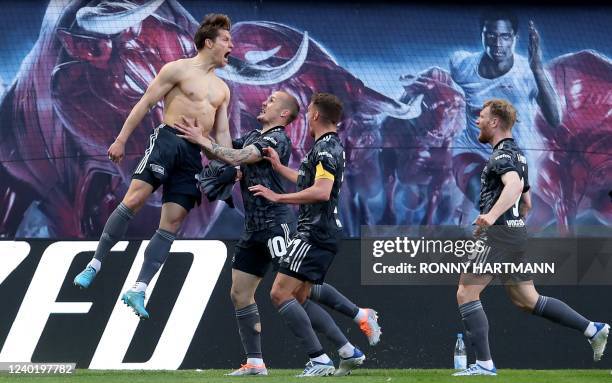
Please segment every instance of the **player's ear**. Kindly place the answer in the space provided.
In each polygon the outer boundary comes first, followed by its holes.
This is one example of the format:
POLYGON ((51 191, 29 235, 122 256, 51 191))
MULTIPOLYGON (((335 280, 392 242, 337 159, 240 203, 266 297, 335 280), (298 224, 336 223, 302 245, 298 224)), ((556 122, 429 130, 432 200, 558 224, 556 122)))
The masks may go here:
POLYGON ((288 117, 290 113, 291 112, 287 109, 283 109, 285 110, 282 110, 280 116, 284 118, 288 117))
POLYGON ((214 45, 214 41, 211 39, 207 38, 204 43, 206 48, 212 49, 214 45))

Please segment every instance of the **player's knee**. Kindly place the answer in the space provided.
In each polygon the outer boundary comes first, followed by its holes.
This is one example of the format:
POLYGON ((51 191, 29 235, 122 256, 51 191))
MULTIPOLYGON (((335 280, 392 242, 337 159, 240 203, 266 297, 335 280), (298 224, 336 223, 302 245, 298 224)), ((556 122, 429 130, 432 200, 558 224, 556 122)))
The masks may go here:
POLYGON ((307 299, 308 299, 309 291, 305 290, 301 290, 295 295, 295 299, 301 304, 304 304, 307 299))
POLYGON ((514 305, 519 309, 522 311, 530 313, 534 310, 535 306, 535 302, 531 302, 527 297, 519 296, 511 296, 511 300, 514 305))
POLYGON ((276 307, 280 306, 282 303, 288 300, 292 297, 290 293, 281 288, 281 287, 274 285, 271 290, 270 293, 270 297, 273 305, 276 307))
POLYGON ((160 222, 159 228, 169 232, 174 233, 178 232, 182 222, 182 219, 167 219, 160 222))
POLYGON ((146 201, 147 196, 142 193, 136 192, 126 194, 122 201, 125 206, 133 212, 135 213, 142 208, 146 201))
POLYGON ((233 286, 230 291, 230 296, 233 304, 235 308, 240 308, 245 307, 249 305, 253 299, 247 292, 233 286))

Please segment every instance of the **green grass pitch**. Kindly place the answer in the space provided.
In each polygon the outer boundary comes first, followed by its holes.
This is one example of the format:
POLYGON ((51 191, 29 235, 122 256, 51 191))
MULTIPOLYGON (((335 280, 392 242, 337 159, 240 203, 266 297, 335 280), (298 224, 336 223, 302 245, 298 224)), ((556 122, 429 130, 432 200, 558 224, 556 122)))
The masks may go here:
POLYGON ((223 376, 230 370, 210 370, 196 371, 192 370, 170 371, 109 371, 77 370, 73 375, 18 375, 0 374, 0 382, 29 382, 52 383, 58 382, 81 383, 112 383, 116 382, 137 383, 168 383, 175 382, 188 383, 192 382, 205 383, 238 382, 252 381, 258 383, 325 381, 330 383, 334 381, 362 383, 396 383, 461 382, 530 383, 565 383, 612 382, 612 374, 610 370, 514 370, 510 369, 500 370, 498 377, 451 377, 453 370, 421 369, 357 369, 351 376, 343 377, 310 378, 302 379, 294 377, 300 370, 270 370, 270 375, 266 377, 227 377, 223 376))

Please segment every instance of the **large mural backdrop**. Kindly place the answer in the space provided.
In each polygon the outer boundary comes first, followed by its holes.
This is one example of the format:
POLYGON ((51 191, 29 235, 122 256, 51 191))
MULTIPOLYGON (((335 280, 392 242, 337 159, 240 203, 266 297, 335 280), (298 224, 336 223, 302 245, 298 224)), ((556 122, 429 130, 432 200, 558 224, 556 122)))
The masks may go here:
MULTIPOLYGON (((347 169, 340 209, 346 235, 358 237, 361 225, 468 225, 476 215, 474 189, 488 151, 468 136, 483 97, 507 97, 518 106, 517 136, 529 159, 534 208, 527 222, 545 236, 567 235, 581 225, 612 225, 612 96, 612 38, 609 33, 612 17, 610 9, 578 9, 512 8, 518 19, 517 35, 484 36, 479 19, 482 8, 426 8, 421 6, 320 4, 267 2, 149 0, 83 1, 52 0, 47 4, 14 2, 4 4, 0 22, 0 83, 0 237, 97 238, 106 220, 127 189, 133 169, 145 149, 150 132, 161 120, 163 104, 152 110, 128 141, 126 158, 118 167, 107 159, 106 152, 131 109, 164 63, 196 54, 192 38, 202 16, 212 11, 228 13, 235 22, 231 31, 235 47, 228 67, 217 72, 231 88, 230 124, 234 137, 258 127, 255 117, 269 92, 282 88, 298 98, 303 112, 287 130, 293 142, 292 166, 296 166, 312 144, 305 125, 305 112, 310 96, 317 91, 333 92, 343 100, 346 111, 338 129, 346 147, 347 169), (513 56, 513 69, 493 79, 479 73, 478 64, 484 54, 513 56), (543 52, 541 65, 555 92, 546 100, 536 78, 534 38, 543 52), (551 110, 557 110, 560 118, 551 117, 551 110)), ((235 238, 241 225, 240 206, 233 211, 223 203, 204 204, 191 212, 180 233, 184 237, 235 238)), ((160 197, 154 196, 127 233, 131 237, 148 237, 158 224, 160 197)))

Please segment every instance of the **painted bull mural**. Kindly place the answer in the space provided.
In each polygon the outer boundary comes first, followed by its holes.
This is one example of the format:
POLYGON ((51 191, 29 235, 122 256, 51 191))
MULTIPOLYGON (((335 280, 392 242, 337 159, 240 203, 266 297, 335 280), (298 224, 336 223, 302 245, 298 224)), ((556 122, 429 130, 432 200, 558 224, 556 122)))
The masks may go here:
MULTIPOLYGON (((151 130, 161 122, 162 102, 150 112, 128 142, 125 159, 118 167, 106 159, 106 152, 131 109, 165 63, 196 54, 192 39, 199 22, 176 0, 50 0, 36 41, 12 81, 0 80, 0 236, 97 238, 107 218, 127 189, 132 171, 144 150, 151 130)), ((333 92, 344 101, 345 112, 338 131, 345 145, 347 165, 339 212, 348 235, 358 236, 360 225, 423 225, 461 223, 461 194, 451 174, 452 158, 448 150, 454 136, 465 128, 465 101, 444 69, 432 66, 389 78, 403 93, 396 101, 374 90, 340 64, 332 52, 317 40, 316 33, 271 21, 241 21, 232 27, 234 47, 228 66, 217 72, 231 88, 230 125, 234 137, 259 127, 256 118, 263 100, 273 91, 282 88, 300 100, 301 114, 287 130, 293 142, 292 166, 296 167, 313 142, 306 129, 305 111, 312 93, 319 91, 333 92)), ((608 58, 590 50, 553 59, 548 68, 564 107, 562 127, 553 130, 539 116, 535 121, 547 145, 538 180, 531 181, 537 191, 534 211, 529 220, 531 225, 567 234, 576 223, 612 224, 612 205, 609 201, 611 157, 612 66, 608 58)), ((203 237, 213 228, 232 226, 224 204, 204 204, 190 213, 179 234, 185 237, 203 237)), ((155 227, 159 216, 160 195, 154 195, 129 228, 128 237, 148 237, 155 227)))
POLYGON ((548 151, 542 161, 540 175, 536 184, 544 206, 536 211, 533 217, 533 223, 542 228, 555 227, 562 233, 567 233, 577 225, 612 225, 612 202, 608 194, 612 189, 612 62, 596 52, 588 50, 562 56, 552 61, 548 69, 564 107, 564 111, 561 126, 555 129, 549 126, 541 116, 536 119, 536 123, 544 138, 548 151))
MULTIPOLYGON (((195 54, 191 38, 198 24, 177 1, 152 0, 138 5, 126 2, 53 2, 48 9, 63 8, 62 14, 47 12, 39 39, 25 61, 17 78, 2 101, 2 115, 12 117, 3 121, 2 132, 4 139, 0 148, 2 159, 4 211, 1 230, 3 236, 13 236, 19 232, 26 236, 94 237, 98 235, 106 219, 127 189, 133 168, 144 150, 149 131, 161 122, 162 104, 150 112, 128 142, 126 159, 117 167, 108 161, 105 154, 132 107, 142 95, 147 86, 165 63, 195 54)), ((346 117, 342 123, 345 137, 374 116, 392 116, 400 119, 413 117, 419 111, 410 105, 404 105, 375 92, 338 65, 329 53, 306 34, 277 23, 238 23, 232 31, 236 46, 230 65, 218 73, 231 85, 234 100, 230 112, 233 135, 239 135, 257 126, 254 118, 262 102, 272 89, 284 88, 300 100, 303 112, 297 122, 292 125, 291 136, 296 147, 293 161, 297 162, 312 143, 307 135, 304 114, 310 97, 314 91, 328 91, 339 95, 346 103, 346 117)), ((204 234, 224 206, 205 205, 191 214, 181 230, 182 236, 198 236, 204 234)), ((159 201, 159 197, 151 199, 127 233, 135 237, 150 233, 157 221, 159 201)))

